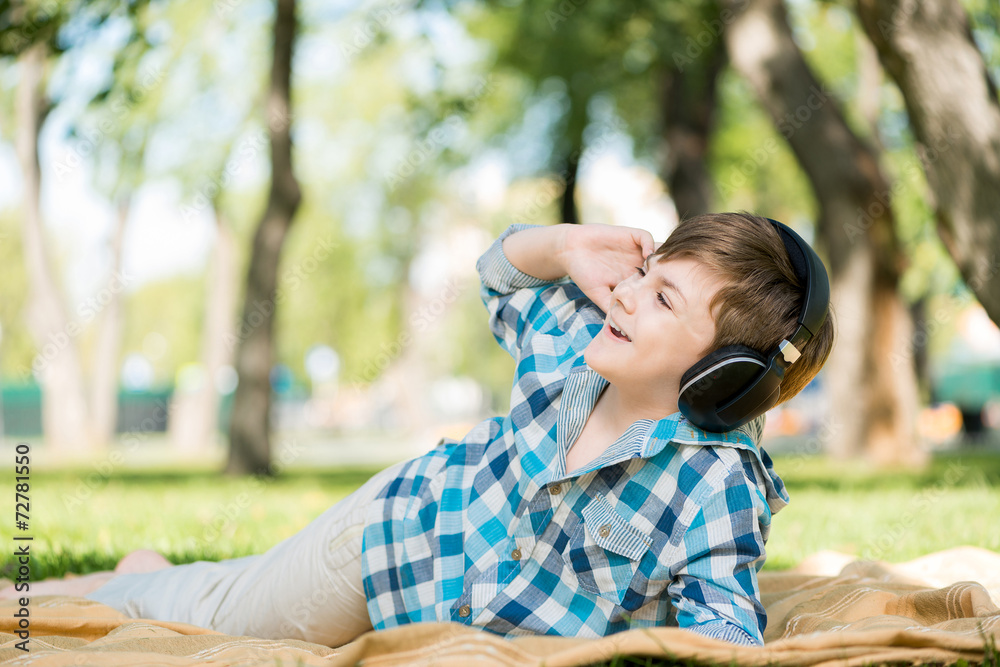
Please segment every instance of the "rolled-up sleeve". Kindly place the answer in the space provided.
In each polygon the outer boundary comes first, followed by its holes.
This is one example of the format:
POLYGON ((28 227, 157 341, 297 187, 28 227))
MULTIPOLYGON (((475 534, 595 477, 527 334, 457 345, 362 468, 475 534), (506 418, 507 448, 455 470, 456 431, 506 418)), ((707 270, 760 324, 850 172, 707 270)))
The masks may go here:
POLYGON ((673 578, 668 587, 668 593, 677 612, 677 622, 680 627, 711 637, 745 645, 763 645, 763 632, 766 626, 766 613, 761 602, 757 574, 765 559, 765 542, 760 528, 759 513, 767 511, 763 500, 740 468, 729 469, 723 483, 710 491, 701 502, 699 511, 684 534, 673 578))

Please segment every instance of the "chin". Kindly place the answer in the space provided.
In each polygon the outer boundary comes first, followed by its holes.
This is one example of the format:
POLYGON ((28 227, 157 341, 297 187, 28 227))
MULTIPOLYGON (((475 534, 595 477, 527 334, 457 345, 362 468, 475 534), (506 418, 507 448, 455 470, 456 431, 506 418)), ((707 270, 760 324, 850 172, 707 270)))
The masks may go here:
POLYGON ((617 384, 613 367, 611 367, 606 363, 603 364, 599 354, 595 359, 592 355, 588 355, 585 350, 584 358, 589 368, 612 384, 617 384))
POLYGON ((589 367, 610 382, 614 383, 621 380, 621 372, 623 365, 628 362, 622 358, 619 350, 605 344, 601 345, 602 341, 596 340, 590 343, 584 351, 584 359, 589 367))
POLYGON ((599 353, 595 353, 593 342, 585 348, 583 356, 584 360, 591 369, 599 373, 602 365, 599 353))

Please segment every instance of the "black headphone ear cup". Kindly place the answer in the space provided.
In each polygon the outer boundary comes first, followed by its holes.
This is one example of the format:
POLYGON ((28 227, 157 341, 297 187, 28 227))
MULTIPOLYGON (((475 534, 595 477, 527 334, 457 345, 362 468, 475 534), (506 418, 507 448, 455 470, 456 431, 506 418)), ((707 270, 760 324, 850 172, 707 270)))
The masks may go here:
POLYGON ((753 349, 743 345, 728 345, 705 356, 684 373, 681 380, 678 407, 687 419, 700 428, 716 432, 729 430, 728 425, 718 416, 717 409, 734 397, 767 368, 767 359, 753 349))

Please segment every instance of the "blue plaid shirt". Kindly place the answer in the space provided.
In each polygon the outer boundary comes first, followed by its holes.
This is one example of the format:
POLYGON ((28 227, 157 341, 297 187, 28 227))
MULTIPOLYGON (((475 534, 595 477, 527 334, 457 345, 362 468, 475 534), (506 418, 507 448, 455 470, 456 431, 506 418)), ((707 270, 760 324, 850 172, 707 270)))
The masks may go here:
POLYGON ((571 281, 545 282, 518 271, 503 255, 501 240, 525 226, 515 225, 504 232, 477 263, 493 334, 517 362, 508 415, 479 422, 461 441, 444 441, 430 452, 407 463, 373 503, 364 535, 363 582, 370 616, 376 630, 420 621, 453 621, 506 635, 539 634, 595 637, 643 626, 672 625, 736 643, 761 644, 767 616, 759 598, 757 574, 763 564, 772 513, 787 505, 788 497, 768 455, 758 446, 764 417, 723 435, 698 430, 678 413, 656 420, 637 420, 596 461, 567 475, 566 455, 608 382, 586 365, 582 352, 602 328, 604 314, 571 281))

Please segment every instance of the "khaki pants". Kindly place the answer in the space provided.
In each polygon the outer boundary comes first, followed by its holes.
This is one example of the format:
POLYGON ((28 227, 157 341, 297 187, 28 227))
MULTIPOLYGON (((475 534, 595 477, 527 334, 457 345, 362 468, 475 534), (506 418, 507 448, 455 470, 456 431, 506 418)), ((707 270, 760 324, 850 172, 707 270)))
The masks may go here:
POLYGON ((368 507, 382 488, 398 473, 401 463, 380 472, 351 495, 330 508, 296 534, 261 554, 216 562, 200 561, 153 572, 118 575, 86 597, 119 610, 130 617, 183 622, 230 634, 272 639, 294 638, 330 646, 343 645, 372 628, 362 587, 361 548, 368 507))

